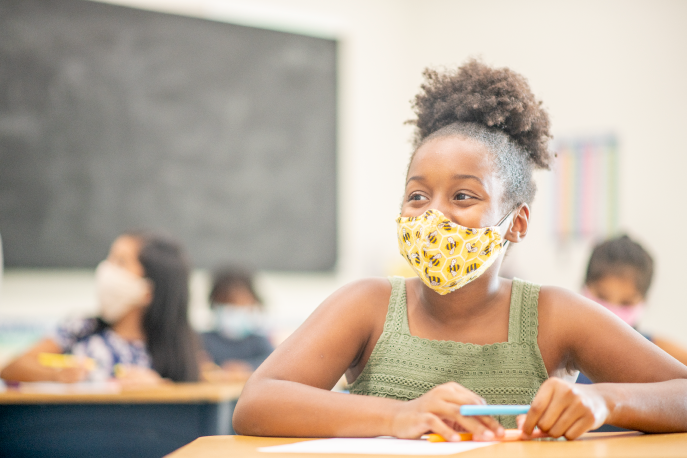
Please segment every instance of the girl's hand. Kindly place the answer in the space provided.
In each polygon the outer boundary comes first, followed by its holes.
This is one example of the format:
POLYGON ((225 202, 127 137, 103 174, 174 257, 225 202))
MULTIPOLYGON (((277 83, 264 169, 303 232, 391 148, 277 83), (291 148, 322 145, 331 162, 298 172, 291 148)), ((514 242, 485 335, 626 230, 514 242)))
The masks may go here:
POLYGON ((62 383, 73 383, 80 382, 85 380, 89 371, 84 365, 79 365, 75 367, 69 367, 65 368, 55 369, 54 381, 62 383))
POLYGON ((570 440, 575 439, 590 430, 600 427, 606 420, 609 414, 609 410, 603 397, 595 391, 593 385, 579 385, 556 378, 550 378, 543 383, 534 399, 522 425, 523 439, 537 437, 535 426, 552 437, 559 437, 564 436, 570 440))
POLYGON ((128 365, 117 365, 116 372, 116 380, 124 388, 143 388, 166 383, 166 380, 161 377, 157 372, 151 369, 138 366, 128 365))
POLYGON ((504 435, 504 429, 495 419, 489 416, 460 416, 460 406, 464 404, 486 404, 485 400, 470 390, 454 382, 450 382, 438 386, 416 399, 404 403, 395 417, 392 424, 393 435, 399 438, 417 438, 428 432, 439 434, 449 441, 459 441, 460 437, 455 433, 459 431, 472 432, 474 440, 494 440, 504 435))

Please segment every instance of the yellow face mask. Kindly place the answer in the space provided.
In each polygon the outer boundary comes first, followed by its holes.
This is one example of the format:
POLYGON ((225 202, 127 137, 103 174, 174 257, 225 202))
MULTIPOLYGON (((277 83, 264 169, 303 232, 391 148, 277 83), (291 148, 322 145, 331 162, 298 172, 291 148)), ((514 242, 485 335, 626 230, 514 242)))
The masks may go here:
POLYGON ((496 226, 476 229, 463 227, 449 220, 439 210, 431 209, 418 217, 397 217, 397 227, 399 247, 400 251, 423 282, 439 294, 444 295, 456 290, 478 277, 492 265, 508 242, 502 239, 499 227, 510 214, 506 215, 496 226))

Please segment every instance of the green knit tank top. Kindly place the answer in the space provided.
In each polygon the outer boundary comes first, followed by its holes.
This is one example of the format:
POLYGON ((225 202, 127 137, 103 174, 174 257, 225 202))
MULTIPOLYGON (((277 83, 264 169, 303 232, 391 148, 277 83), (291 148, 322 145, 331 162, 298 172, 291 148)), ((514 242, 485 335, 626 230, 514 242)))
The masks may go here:
MULTIPOLYGON (((451 381, 456 382, 485 398, 488 404, 530 404, 540 386, 548 377, 537 343, 538 325, 538 302, 539 286, 519 279, 513 279, 509 317, 508 342, 480 345, 450 341, 437 341, 412 336, 409 330, 406 299, 405 279, 401 277, 391 277, 392 291, 384 328, 363 371, 350 387, 350 392, 354 394, 379 396, 401 400, 412 400, 424 394, 436 386, 451 381)), ((511 416, 496 417, 507 428, 516 428, 515 417, 511 416)))

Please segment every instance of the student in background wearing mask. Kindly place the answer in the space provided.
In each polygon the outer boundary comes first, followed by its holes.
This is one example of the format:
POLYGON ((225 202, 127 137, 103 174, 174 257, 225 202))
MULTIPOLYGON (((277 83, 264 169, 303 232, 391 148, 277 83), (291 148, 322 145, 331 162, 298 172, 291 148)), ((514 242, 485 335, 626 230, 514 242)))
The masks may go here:
POLYGON ((274 350, 264 331, 264 316, 261 302, 254 290, 252 274, 236 268, 225 268, 214 272, 213 283, 209 298, 215 321, 215 329, 202 335, 205 350, 214 364, 221 367, 222 373, 215 372, 214 377, 205 372, 207 379, 239 380, 247 378, 274 350))
POLYGON ((8 364, 0 373, 0 377, 9 381, 55 381, 59 382, 100 381, 117 376, 124 383, 157 383, 167 379, 178 382, 198 381, 197 337, 192 331, 187 318, 189 268, 184 252, 178 243, 166 237, 146 232, 128 232, 118 237, 113 243, 107 258, 99 264, 96 270, 96 287, 100 310, 98 317, 67 320, 60 325, 54 334, 42 340, 25 353, 8 364), (94 368, 88 368, 86 364, 61 369, 42 366, 38 358, 40 353, 62 353, 89 358, 95 362, 94 368))
MULTIPOLYGON (((652 281, 654 265, 651 255, 639 244, 626 235, 604 241, 595 247, 589 259, 583 292, 584 296, 600 304, 630 326, 636 329, 646 306, 645 301, 652 281)), ((649 340, 682 363, 687 365, 687 350, 671 341, 659 336, 642 334, 649 340)), ((587 384, 592 382, 581 372, 577 382, 587 384)))

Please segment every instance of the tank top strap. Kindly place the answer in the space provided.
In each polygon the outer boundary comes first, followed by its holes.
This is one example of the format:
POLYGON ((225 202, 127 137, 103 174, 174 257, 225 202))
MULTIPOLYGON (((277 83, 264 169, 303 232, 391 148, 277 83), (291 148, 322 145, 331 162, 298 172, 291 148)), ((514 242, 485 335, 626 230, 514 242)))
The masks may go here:
POLYGON ((512 284, 511 300, 510 304, 509 321, 508 342, 515 343, 520 343, 537 344, 538 326, 538 298, 541 285, 514 278, 512 284))
POLYGON ((409 329, 407 320, 405 277, 395 276, 389 278, 392 287, 386 319, 384 326, 384 331, 394 333, 409 334, 409 329))

